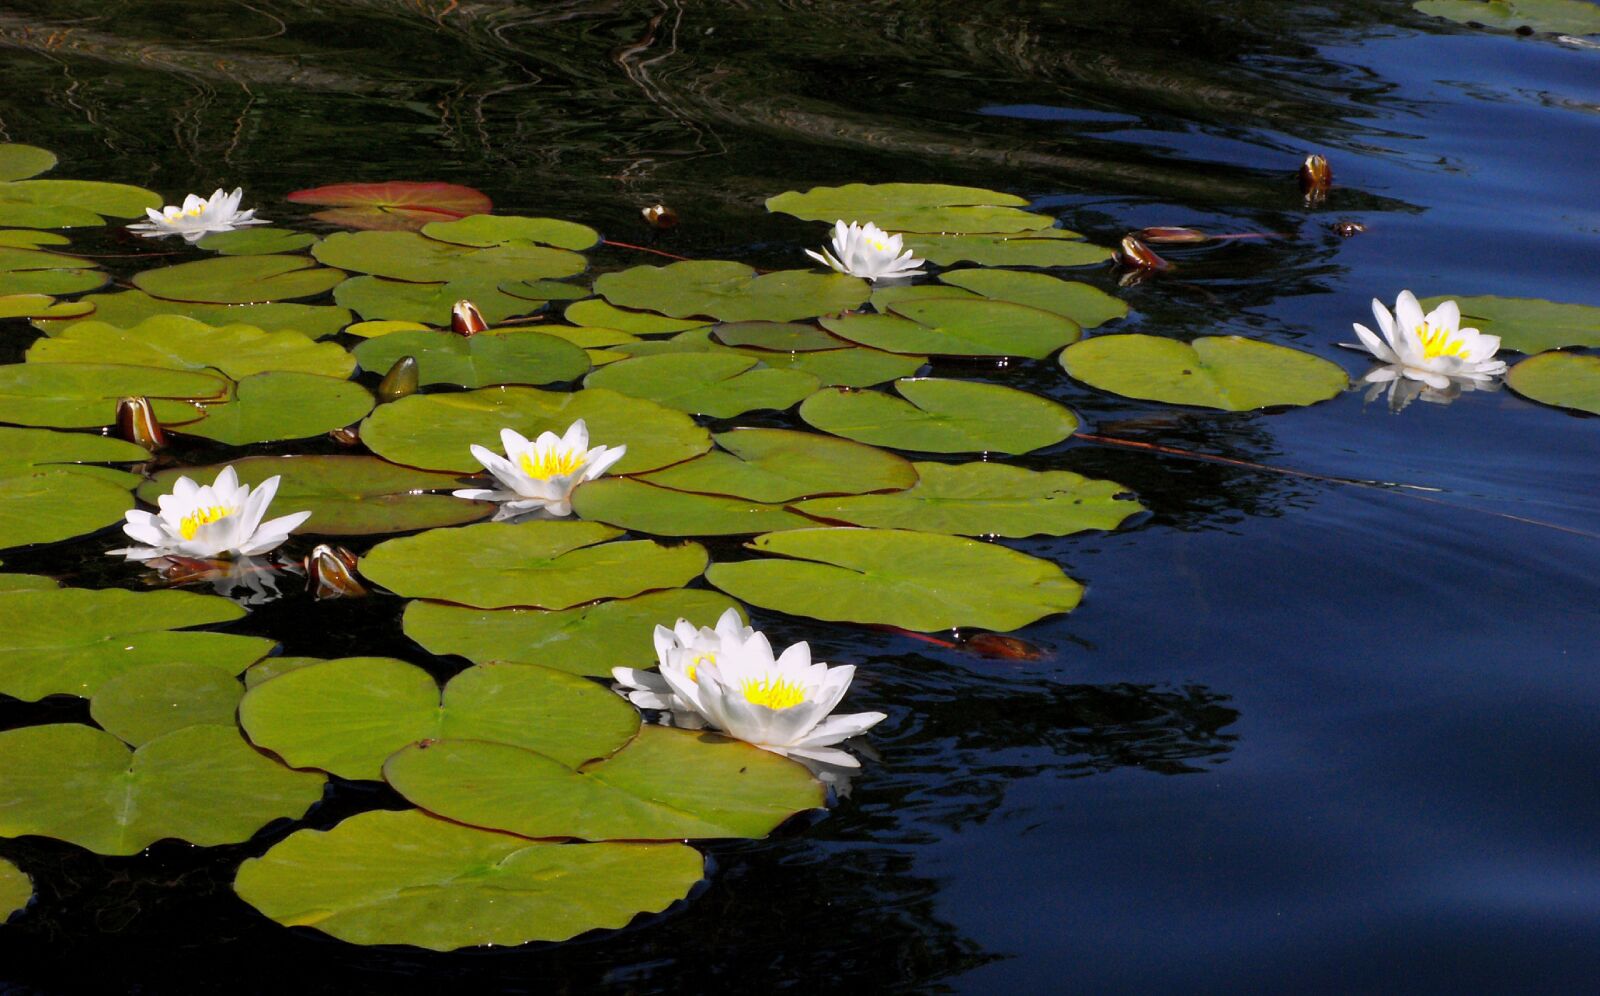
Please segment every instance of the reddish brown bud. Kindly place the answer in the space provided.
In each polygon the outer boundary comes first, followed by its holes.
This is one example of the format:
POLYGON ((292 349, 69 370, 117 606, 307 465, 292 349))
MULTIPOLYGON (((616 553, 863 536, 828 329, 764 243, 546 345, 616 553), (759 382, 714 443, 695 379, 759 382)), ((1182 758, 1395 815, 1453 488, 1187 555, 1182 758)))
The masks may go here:
POLYGON ((677 213, 672 209, 660 203, 641 209, 642 215, 648 224, 659 230, 667 230, 676 226, 679 221, 677 213))
POLYGON ((1044 651, 1036 645, 1015 637, 992 633, 979 633, 966 641, 964 645, 968 649, 988 658, 1016 660, 1035 660, 1044 656, 1044 651))
POLYGON ((321 544, 314 548, 303 564, 307 577, 307 587, 317 599, 345 597, 362 597, 369 593, 356 576, 357 557, 348 549, 327 544, 321 544))
POLYGON ((118 434, 123 438, 153 452, 166 446, 165 434, 154 412, 151 402, 146 397, 124 397, 118 401, 116 413, 118 434))
POLYGON ((352 426, 332 430, 328 434, 333 441, 343 446, 352 447, 360 444, 359 430, 352 426))
POLYGON ((1299 171, 1300 185, 1308 203, 1320 203, 1325 199, 1332 182, 1331 168, 1325 157, 1317 154, 1312 154, 1307 156, 1299 171))
POLYGON ((465 336, 469 336, 486 330, 489 326, 476 306, 469 300, 462 299, 457 302, 452 309, 452 328, 454 332, 465 336))
POLYGON ((1173 265, 1150 249, 1148 245, 1132 235, 1127 235, 1122 241, 1115 260, 1125 268, 1156 272, 1165 272, 1172 269, 1173 265))

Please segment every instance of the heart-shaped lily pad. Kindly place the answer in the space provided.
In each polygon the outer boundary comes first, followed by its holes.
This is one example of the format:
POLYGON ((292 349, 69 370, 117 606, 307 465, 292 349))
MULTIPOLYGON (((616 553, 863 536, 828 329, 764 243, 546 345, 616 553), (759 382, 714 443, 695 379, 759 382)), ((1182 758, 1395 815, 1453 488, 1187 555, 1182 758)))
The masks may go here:
POLYGON ((1079 423, 1071 411, 1053 401, 1015 389, 984 383, 932 378, 911 378, 895 382, 895 388, 905 401, 882 392, 823 389, 801 404, 799 416, 818 429, 866 443, 907 450, 944 453, 977 452, 1023 453, 1059 442, 1075 432, 1079 423))
POLYGON ((640 725, 638 712, 622 698, 586 678, 531 664, 511 663, 478 664, 459 673, 441 690, 428 671, 392 658, 366 657, 326 661, 294 670, 252 687, 239 708, 239 721, 252 741, 298 768, 314 767, 351 779, 381 779, 383 762, 394 752, 417 741, 441 738, 475 739, 511 744, 540 752, 572 767, 612 753, 633 737, 640 725))
POLYGON ((113 677, 98 688, 90 701, 91 716, 102 728, 135 747, 177 730, 196 725, 232 725, 244 688, 235 676, 204 663, 178 662, 141 667, 113 677))
POLYGON ((576 325, 610 329, 641 336, 669 334, 702 327, 708 324, 706 320, 673 318, 650 311, 630 310, 616 307, 602 299, 594 298, 576 302, 568 306, 562 313, 566 320, 576 325))
POLYGON ((651 592, 631 598, 599 602, 558 611, 527 609, 482 610, 430 601, 409 601, 403 617, 404 633, 435 655, 458 654, 478 663, 504 661, 538 664, 574 674, 609 677, 614 666, 648 667, 657 661, 652 639, 655 626, 685 618, 698 626, 712 626, 728 608, 739 608, 736 602, 719 592, 688 588, 651 592))
POLYGON ((194 725, 166 734, 132 750, 110 733, 77 724, 54 724, 0 731, 0 766, 7 774, 0 782, 0 836, 40 835, 62 839, 103 855, 132 855, 160 839, 175 838, 206 847, 241 842, 275 818, 298 818, 323 795, 323 775, 289 770, 249 747, 234 726, 194 725))
POLYGON ((234 399, 225 403, 207 405, 203 421, 181 427, 182 432, 235 446, 315 436, 355 423, 371 411, 375 400, 367 389, 351 381, 295 372, 268 372, 245 377, 237 383, 234 399))
POLYGON ((714 342, 731 347, 747 347, 755 350, 788 353, 849 348, 850 343, 814 325, 802 323, 764 322, 730 322, 717 325, 711 335, 714 342))
POLYGON ((0 365, 0 421, 24 425, 66 428, 84 428, 114 424, 118 399, 129 396, 143 396, 154 400, 157 417, 166 425, 192 421, 200 415, 190 402, 220 400, 228 396, 229 382, 216 374, 114 364, 63 363, 25 364, 0 365))
POLYGON ((1080 234, 1059 229, 1046 229, 1015 235, 936 235, 932 234, 906 235, 903 245, 917 256, 938 265, 946 266, 965 261, 985 266, 1069 267, 1105 263, 1113 257, 1111 250, 1083 241, 1080 234))
POLYGON ((185 370, 214 368, 235 379, 267 371, 293 371, 345 379, 355 371, 355 360, 337 343, 318 343, 296 331, 267 332, 248 325, 211 326, 190 318, 178 316, 156 316, 125 330, 99 321, 82 321, 54 337, 39 340, 28 350, 27 359, 31 363, 98 362, 110 357, 127 364, 185 370))
POLYGON ((394 754, 384 766, 384 778, 411 802, 432 813, 457 822, 539 838, 569 837, 584 840, 655 840, 765 836, 794 813, 824 805, 823 788, 802 765, 747 744, 706 734, 646 725, 630 743, 606 759, 573 768, 543 754, 510 745, 484 741, 444 740, 411 746, 394 754))
MULTIPOLYGON (((786 352, 754 347, 724 345, 714 341, 709 326, 685 331, 669 339, 616 344, 614 352, 631 356, 651 356, 675 353, 730 353, 758 360, 770 368, 796 371, 814 376, 821 386, 867 387, 915 374, 927 361, 927 356, 898 354, 849 345, 835 349, 786 352)), ((844 343, 834 337, 833 342, 844 343)))
POLYGON ((265 255, 296 252, 314 245, 317 241, 316 237, 308 233, 268 227, 250 227, 226 231, 213 232, 201 238, 197 244, 201 249, 216 252, 223 256, 241 255, 265 255))
POLYGON ((745 264, 726 261, 685 261, 661 267, 641 266, 600 276, 595 283, 595 291, 616 307, 654 310, 676 318, 705 317, 725 321, 789 321, 854 309, 867 300, 870 292, 866 281, 836 273, 824 274, 800 270, 782 271, 761 275, 745 264))
POLYGON ((1088 284, 1063 280, 1043 273, 989 268, 964 268, 939 274, 941 283, 973 292, 987 298, 1023 304, 1067 317, 1086 330, 1126 316, 1129 309, 1124 302, 1088 284))
POLYGON ((943 464, 917 463, 918 483, 909 489, 888 494, 829 497, 798 502, 793 508, 810 516, 867 527, 908 529, 972 536, 1025 537, 1035 535, 1066 535, 1088 529, 1112 529, 1143 508, 1137 501, 1120 497, 1127 489, 1113 481, 1092 480, 1067 471, 1038 472, 996 463, 943 464))
MULTIPOLYGON (((92 319, 120 328, 131 328, 151 317, 159 315, 181 315, 215 327, 233 324, 245 324, 267 331, 294 330, 313 338, 324 338, 337 333, 353 320, 351 312, 341 307, 279 302, 241 305, 220 305, 162 300, 135 289, 117 293, 88 295, 78 303, 92 306, 92 319)), ((34 325, 49 335, 57 335, 77 322, 77 318, 35 320, 34 325)))
POLYGON ((667 354, 632 358, 606 365, 591 372, 585 380, 585 386, 611 389, 630 396, 644 398, 680 411, 728 419, 749 411, 761 409, 783 410, 792 406, 819 388, 817 379, 800 371, 772 369, 747 356, 715 353, 711 354, 667 354))
POLYGON ((1519 394, 1544 404, 1600 414, 1600 357, 1550 351, 1527 359, 1513 366, 1506 375, 1506 382, 1519 394))
POLYGON ((1461 324, 1501 338, 1501 348, 1532 354, 1563 347, 1578 346, 1600 346, 1600 306, 1554 302, 1539 299, 1481 296, 1477 297, 1430 297, 1421 302, 1424 309, 1430 311, 1446 300, 1455 299, 1462 313, 1461 324))
POLYGON ((29 702, 53 694, 91 696, 108 680, 141 667, 175 661, 197 661, 232 676, 273 650, 273 640, 221 633, 175 631, 183 628, 236 620, 245 612, 229 599, 178 591, 142 591, 66 589, 0 591, 0 692, 29 702))
POLYGON ((342 271, 318 266, 310 257, 299 255, 263 255, 222 257, 177 264, 167 267, 141 271, 132 278, 134 285, 153 297, 179 301, 215 304, 245 304, 280 301, 319 295, 332 289, 346 277, 342 271))
POLYGON ((759 502, 776 503, 815 495, 848 494, 904 489, 916 483, 917 475, 912 463, 897 455, 872 446, 814 433, 780 429, 742 428, 718 434, 715 438, 720 449, 675 466, 643 476, 644 481, 682 491, 733 496, 759 502))
POLYGON ((533 521, 521 523, 484 523, 451 529, 438 529, 381 543, 360 560, 361 574, 402 596, 437 599, 484 608, 516 606, 562 609, 600 598, 623 598, 654 589, 680 587, 700 575, 707 563, 706 550, 694 542, 667 547, 650 541, 607 542, 623 532, 595 522, 533 521))
POLYGON ((573 494, 575 512, 584 519, 607 523, 632 532, 658 536, 740 535, 812 526, 812 521, 779 505, 765 504, 727 496, 689 493, 656 486, 628 478, 613 478, 587 483, 573 494))
POLYGON ((583 272, 588 265, 583 256, 566 250, 528 244, 505 244, 481 248, 436 240, 414 232, 390 231, 335 232, 312 249, 316 258, 326 265, 401 281, 436 282, 479 280, 507 281, 565 277, 583 272))
POLYGON ((162 203, 160 196, 152 191, 129 185, 96 181, 34 179, 0 183, 0 225, 22 228, 45 228, 90 227, 104 225, 107 217, 122 218, 142 217, 148 208, 159 208, 162 203))
POLYGON ((30 903, 33 893, 31 880, 11 862, 0 859, 0 924, 30 903))
POLYGON ((443 283, 413 283, 370 276, 359 276, 348 279, 335 288, 335 301, 370 320, 396 320, 417 322, 437 326, 450 325, 452 306, 461 299, 471 300, 489 323, 498 323, 508 318, 538 311, 546 302, 509 294, 500 289, 505 282, 494 278, 459 280, 443 283))
POLYGON ((56 541, 86 533, 119 521, 133 505, 128 489, 137 477, 96 467, 85 467, 84 463, 129 462, 147 459, 149 453, 134 444, 101 436, 34 429, 0 428, 0 548, 56 541))
POLYGON ((519 242, 533 243, 581 252, 592 247, 600 242, 600 234, 588 226, 558 219, 500 215, 478 214, 454 221, 430 223, 423 227, 422 234, 431 239, 472 247, 487 247, 519 242))
POLYGON ((100 287, 110 279, 108 274, 96 268, 96 264, 82 258, 44 250, 0 246, 0 295, 37 294, 57 295, 83 292, 100 287))
POLYGON ((559 942, 593 930, 621 928, 640 913, 658 913, 685 896, 703 874, 703 859, 694 849, 678 843, 606 843, 578 845, 532 841, 516 836, 457 825, 414 810, 362 812, 326 832, 302 829, 261 856, 242 863, 234 887, 240 898, 284 926, 309 926, 348 943, 368 945, 406 944, 437 951, 488 945, 510 946, 536 941, 559 942))
POLYGON ((1006 233, 1049 228, 1055 223, 1052 217, 1019 210, 1029 202, 1016 196, 984 189, 949 185, 893 182, 878 184, 855 183, 837 187, 815 187, 805 192, 791 191, 767 199, 767 210, 789 214, 802 219, 832 223, 838 220, 872 222, 890 232, 967 232, 1006 233))
POLYGON ((8 143, 0 145, 0 183, 24 179, 46 172, 55 166, 59 159, 54 154, 45 149, 23 144, 8 143))
POLYGON ((1063 352, 1060 362, 1074 379, 1110 392, 1135 398, 1235 411, 1286 405, 1309 405, 1336 396, 1348 386, 1348 378, 1339 366, 1307 352, 1236 336, 1201 337, 1188 343, 1147 334, 1100 336, 1076 344, 1063 352))
POLYGON ((286 195, 289 202, 328 206, 327 210, 316 212, 312 217, 331 224, 358 229, 385 230, 416 230, 431 222, 452 220, 491 211, 493 203, 488 196, 473 188, 448 183, 395 180, 371 183, 342 183, 296 191, 286 195))
POLYGON ((0 318, 26 318, 44 320, 79 319, 93 312, 93 306, 82 301, 57 302, 51 295, 28 293, 0 295, 0 318))
POLYGON ((589 357, 581 348, 554 336, 534 332, 504 330, 464 336, 447 331, 398 332, 366 340, 355 347, 355 357, 364 369, 383 373, 404 355, 416 357, 421 385, 443 383, 475 388, 501 384, 546 384, 575 379, 590 369, 589 357))
POLYGON ((903 301, 893 306, 890 314, 859 314, 820 319, 825 328, 843 338, 888 352, 968 356, 1022 356, 1041 359, 1081 337, 1079 325, 1057 314, 1024 305, 986 299, 934 298, 903 301))
POLYGON ((796 615, 834 621, 889 625, 927 633, 959 626, 1003 631, 1014 630, 1046 616, 1071 610, 1080 600, 1083 586, 1065 575, 1057 564, 1008 549, 960 537, 891 529, 826 528, 780 532, 757 537, 748 547, 783 559, 761 559, 715 564, 707 572, 708 581, 742 601, 796 615))
POLYGON ((1525 27, 1538 31, 1563 34, 1580 35, 1600 33, 1600 9, 1586 0, 1419 0, 1413 5, 1421 12, 1461 23, 1475 23, 1505 30, 1514 30, 1525 27))
POLYGON ((28 248, 37 248, 43 246, 61 246, 70 244, 70 239, 58 233, 34 230, 12 229, 13 230, 0 230, 0 246, 28 248))

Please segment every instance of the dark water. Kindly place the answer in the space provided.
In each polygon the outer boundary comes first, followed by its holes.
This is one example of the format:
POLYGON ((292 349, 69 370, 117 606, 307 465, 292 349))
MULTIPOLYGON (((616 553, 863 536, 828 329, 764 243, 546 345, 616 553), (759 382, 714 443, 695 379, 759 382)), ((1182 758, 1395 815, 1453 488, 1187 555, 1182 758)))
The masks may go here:
MULTIPOLYGON (((1065 400, 1094 432, 1319 474, 1426 487, 1378 489, 1073 441, 1018 462, 1112 478, 1136 488, 1153 512, 1119 533, 1019 543, 1090 585, 1080 610, 1024 632, 1049 652, 1038 662, 996 662, 894 636, 755 614, 779 642, 807 638, 822 659, 863 665, 849 705, 891 714, 871 737, 877 753, 841 806, 765 841, 711 845, 712 875, 690 902, 631 929, 560 946, 446 955, 355 948, 267 923, 230 895, 232 868, 277 838, 203 852, 168 842, 135 859, 102 859, 38 838, 0 844, 41 886, 34 908, 0 931, 0 990, 18 993, 744 991, 1587 991, 1600 969, 1600 662, 1599 426, 1499 391, 1393 413, 1357 393, 1282 415, 1202 415, 1101 396, 1043 365, 994 376, 1065 400)), ((919 179, 996 187, 1035 197, 1101 243, 1147 223, 1284 234, 1181 257, 1179 274, 1122 291, 1135 311, 1123 327, 1180 336, 1235 331, 1311 350, 1362 373, 1360 356, 1336 348, 1375 295, 1486 293, 1599 303, 1600 53, 1431 22, 1399 0, 1081 0, 1053 3, 497 3, 480 0, 264 0, 256 3, 6 0, 0 7, 0 137, 58 150, 63 174, 141 183, 170 195, 242 183, 268 218, 296 220, 282 193, 321 182, 393 178, 453 180, 486 189, 500 210, 586 220, 620 241, 649 241, 637 207, 662 199, 686 218, 660 245, 681 255, 795 265, 819 229, 764 213, 764 196, 817 183, 919 179), (1338 186, 1324 208, 1304 207, 1292 171, 1308 150, 1330 156, 1338 186), (1340 218, 1365 222, 1368 233, 1345 241, 1327 229, 1340 218)), ((299 653, 416 653, 392 625, 396 602, 268 609, 249 622, 299 653)), ((100 538, 6 561, 18 569, 84 568, 78 583, 125 583, 99 562, 100 538)), ((346 785, 312 816, 317 826, 396 799, 346 785)), ((6 709, 8 722, 79 717, 80 704, 6 709)), ((608 250, 602 268, 649 260, 608 250)))

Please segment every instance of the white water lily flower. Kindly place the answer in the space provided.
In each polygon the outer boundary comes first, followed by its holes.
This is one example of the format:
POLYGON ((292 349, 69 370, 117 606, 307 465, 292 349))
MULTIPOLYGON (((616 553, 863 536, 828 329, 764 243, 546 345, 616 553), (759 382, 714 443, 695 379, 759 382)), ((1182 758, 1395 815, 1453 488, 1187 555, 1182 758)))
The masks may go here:
MULTIPOLYGON (((1484 381, 1504 373, 1507 364, 1493 358, 1500 345, 1500 337, 1484 334, 1473 328, 1460 328, 1460 310, 1455 301, 1445 301, 1425 316, 1416 297, 1407 289, 1400 294, 1393 314, 1377 299, 1372 302, 1373 312, 1382 333, 1382 338, 1361 324, 1353 325, 1361 344, 1343 344, 1350 348, 1363 348, 1381 361, 1396 376, 1420 381, 1437 390, 1448 389, 1452 379, 1484 381)), ((1387 378, 1380 373, 1377 377, 1369 374, 1367 380, 1380 382, 1387 378)))
POLYGON ((252 490, 249 485, 240 485, 234 467, 225 467, 211 485, 200 485, 184 475, 175 482, 172 493, 158 497, 158 513, 136 510, 125 513, 124 533, 142 545, 108 552, 136 560, 148 560, 166 555, 202 559, 228 556, 247 557, 267 553, 285 542, 291 531, 312 515, 309 511, 297 512, 266 521, 262 520, 277 490, 280 478, 274 475, 252 490))
POLYGON ((130 225, 129 228, 150 239, 179 233, 189 242, 194 243, 208 233, 233 231, 237 227, 267 223, 266 219, 254 218, 254 209, 239 211, 238 207, 242 197, 242 188, 236 188, 229 194, 219 187, 208 199, 190 193, 181 206, 169 205, 159 212, 154 209, 146 209, 148 221, 130 225))
POLYGON ((1404 376, 1403 368, 1398 365, 1373 367, 1362 379, 1362 384, 1370 385, 1364 397, 1364 402, 1369 403, 1385 394, 1389 411, 1397 413, 1405 409, 1415 400, 1442 405, 1450 403, 1462 394, 1474 391, 1499 391, 1500 383, 1493 379, 1478 380, 1466 377, 1451 377, 1447 387, 1442 389, 1404 376))
POLYGON ((471 445, 471 452, 496 480, 500 487, 493 489, 465 489, 452 492, 456 497, 501 502, 495 517, 496 522, 540 509, 556 517, 572 514, 571 494, 581 484, 600 476, 626 454, 626 446, 588 448, 589 436, 584 419, 573 422, 562 437, 547 431, 532 442, 509 427, 501 430, 501 440, 507 455, 503 457, 480 445, 471 445))
MULTIPOLYGON (((725 642, 730 646, 743 643, 756 633, 744 624, 737 610, 729 607, 713 627, 697 627, 681 617, 672 629, 657 624, 654 631, 654 642, 660 669, 681 672, 690 683, 696 680, 698 665, 715 661, 725 642)), ((693 705, 679 697, 661 674, 639 669, 616 667, 611 671, 618 684, 615 689, 636 706, 671 713, 671 725, 691 729, 704 727, 705 722, 693 705)))
POLYGON ((807 255, 839 272, 873 281, 921 275, 924 261, 915 257, 910 250, 903 250, 903 240, 900 234, 890 235, 869 222, 864 225, 837 220, 832 241, 833 252, 806 250, 807 255))

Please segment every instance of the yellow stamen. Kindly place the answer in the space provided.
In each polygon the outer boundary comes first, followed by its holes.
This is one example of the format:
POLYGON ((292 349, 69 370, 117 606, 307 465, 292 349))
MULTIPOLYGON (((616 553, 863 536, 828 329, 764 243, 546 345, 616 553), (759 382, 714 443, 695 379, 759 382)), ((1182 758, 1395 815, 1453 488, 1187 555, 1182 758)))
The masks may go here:
POLYGON ((887 248, 885 244, 877 240, 867 239, 867 244, 876 251, 881 252, 887 251, 887 248))
POLYGON ((796 683, 781 679, 747 679, 741 683, 741 691, 747 701, 776 710, 784 709, 800 704, 806 700, 805 690, 796 683))
POLYGON ((686 671, 686 673, 690 681, 697 682, 697 668, 701 663, 705 663, 714 665, 716 662, 716 654, 711 652, 707 652, 696 656, 690 663, 686 671))
POLYGON ((576 450, 561 449, 524 453, 519 461, 521 469, 531 477, 543 480, 549 480, 554 477, 572 474, 581 468, 586 454, 576 450))
POLYGON ((219 506, 212 506, 206 508, 198 509, 191 514, 183 518, 180 523, 180 532, 185 540, 192 540, 200 527, 225 518, 233 514, 236 510, 219 506))
POLYGON ((1462 359, 1467 359, 1467 346, 1465 340, 1452 338, 1452 332, 1447 329, 1436 329, 1425 323, 1417 326, 1416 331, 1423 347, 1423 358, 1428 359, 1450 356, 1462 359))

